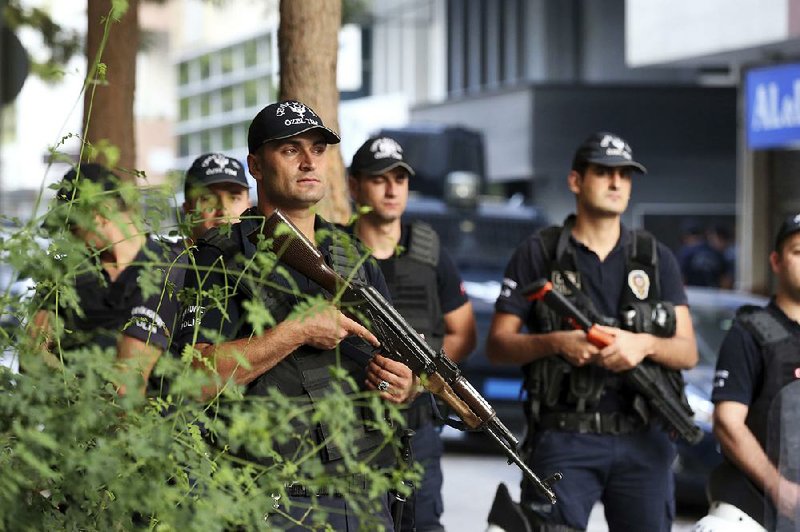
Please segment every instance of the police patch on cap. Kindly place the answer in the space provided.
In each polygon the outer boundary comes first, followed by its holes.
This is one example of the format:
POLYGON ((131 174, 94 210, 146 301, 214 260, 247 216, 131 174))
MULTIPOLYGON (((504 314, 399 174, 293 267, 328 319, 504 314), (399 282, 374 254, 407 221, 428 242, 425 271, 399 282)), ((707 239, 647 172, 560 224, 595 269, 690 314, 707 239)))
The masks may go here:
POLYGON ((651 283, 648 274, 643 270, 637 269, 631 271, 628 275, 628 286, 636 297, 641 300, 647 299, 651 283))
POLYGON ((221 153, 208 153, 200 156, 194 160, 191 166, 187 171, 185 177, 184 190, 187 197, 192 189, 209 186, 213 184, 230 183, 239 185, 245 188, 249 188, 243 165, 237 160, 221 153))
POLYGON ((398 167, 404 168, 412 176, 416 174, 413 169, 404 159, 403 148, 396 140, 390 137, 371 137, 359 148, 354 156, 349 171, 355 174, 379 175, 398 167))
POLYGON ((608 132, 597 132, 585 140, 578 148, 573 159, 573 170, 583 163, 590 163, 612 167, 630 167, 642 173, 647 173, 646 167, 634 160, 632 150, 629 144, 619 136, 608 132))
POLYGON ((248 132, 248 148, 250 153, 255 153, 261 145, 271 141, 289 138, 311 130, 319 130, 328 144, 335 144, 340 142, 339 136, 324 125, 321 118, 309 107, 303 103, 295 100, 280 101, 264 107, 254 118, 250 125, 248 132))

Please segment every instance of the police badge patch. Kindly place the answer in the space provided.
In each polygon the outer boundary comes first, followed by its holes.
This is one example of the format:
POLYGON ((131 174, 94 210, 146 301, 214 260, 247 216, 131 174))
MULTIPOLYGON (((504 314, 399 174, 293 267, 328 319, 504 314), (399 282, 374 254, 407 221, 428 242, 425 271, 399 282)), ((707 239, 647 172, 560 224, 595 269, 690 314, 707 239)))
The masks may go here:
POLYGON ((641 300, 647 299, 649 293, 650 283, 650 279, 646 272, 640 269, 630 271, 628 278, 628 286, 636 297, 641 300))

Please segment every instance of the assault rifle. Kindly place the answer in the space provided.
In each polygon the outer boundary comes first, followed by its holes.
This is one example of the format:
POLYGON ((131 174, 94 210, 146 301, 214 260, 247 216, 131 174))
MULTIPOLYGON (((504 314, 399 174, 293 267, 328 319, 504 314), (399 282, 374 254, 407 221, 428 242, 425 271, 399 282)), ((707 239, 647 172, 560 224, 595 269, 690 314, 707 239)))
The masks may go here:
MULTIPOLYGON (((660 368, 641 364, 620 374, 639 393, 644 396, 651 408, 660 416, 667 426, 690 444, 697 444, 703 439, 703 431, 693 423, 690 409, 682 404, 670 386, 658 372, 662 372, 660 368)), ((544 278, 523 288, 520 293, 530 301, 541 300, 551 309, 567 321, 576 329, 582 330, 586 333, 588 341, 601 349, 613 343, 615 337, 603 331, 559 292, 555 291, 552 284, 544 278)))
MULTIPOLYGON (((274 240, 272 247, 279 260, 312 280, 331 294, 341 294, 340 303, 344 309, 353 308, 355 318, 371 329, 380 342, 382 355, 407 365, 416 376, 426 376, 423 380, 425 387, 445 401, 469 428, 482 430, 498 445, 511 463, 515 463, 529 480, 555 505, 556 497, 551 485, 562 477, 559 472, 542 481, 524 462, 518 454, 518 441, 497 416, 496 412, 463 376, 458 368, 442 351, 438 352, 431 348, 413 328, 382 296, 374 287, 358 280, 347 280, 326 264, 322 254, 283 213, 277 210, 265 221, 263 235, 274 240)), ((255 233, 249 238, 257 238, 255 233)))

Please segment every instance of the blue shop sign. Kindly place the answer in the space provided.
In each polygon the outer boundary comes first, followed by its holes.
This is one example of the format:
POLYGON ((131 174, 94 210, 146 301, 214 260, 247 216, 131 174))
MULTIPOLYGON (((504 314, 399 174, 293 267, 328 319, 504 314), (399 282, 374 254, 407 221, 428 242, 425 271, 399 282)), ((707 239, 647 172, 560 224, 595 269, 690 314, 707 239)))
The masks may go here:
POLYGON ((745 79, 746 101, 746 114, 747 142, 750 149, 759 149, 789 147, 800 147, 800 63, 753 69, 747 72, 745 79))

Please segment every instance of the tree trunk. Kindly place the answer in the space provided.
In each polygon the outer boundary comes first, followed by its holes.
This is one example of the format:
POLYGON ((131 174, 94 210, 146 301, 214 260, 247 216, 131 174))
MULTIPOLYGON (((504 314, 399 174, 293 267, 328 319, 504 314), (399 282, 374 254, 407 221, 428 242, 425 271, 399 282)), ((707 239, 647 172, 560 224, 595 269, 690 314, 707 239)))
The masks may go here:
MULTIPOLYGON (((280 63, 280 82, 279 99, 296 99, 310 106, 322 119, 327 127, 339 132, 338 115, 339 94, 336 82, 336 71, 338 47, 338 34, 341 23, 341 0, 281 0, 278 39, 280 63)), ((346 222, 351 212, 346 183, 344 166, 338 145, 329 148, 330 169, 328 194, 319 205, 319 212, 327 219, 338 222, 346 222)))
MULTIPOLYGON (((135 179, 134 173, 136 156, 135 147, 133 108, 136 72, 136 59, 139 43, 138 0, 128 0, 128 9, 116 22, 112 19, 106 44, 98 60, 98 52, 102 45, 106 20, 111 12, 112 0, 88 0, 87 56, 89 73, 96 72, 87 85, 84 97, 84 121, 86 140, 94 146, 100 148, 96 161, 117 168, 119 176, 125 179, 135 179), (95 60, 106 65, 105 74, 95 68, 95 60)), ((85 160, 91 151, 84 148, 85 160)))

